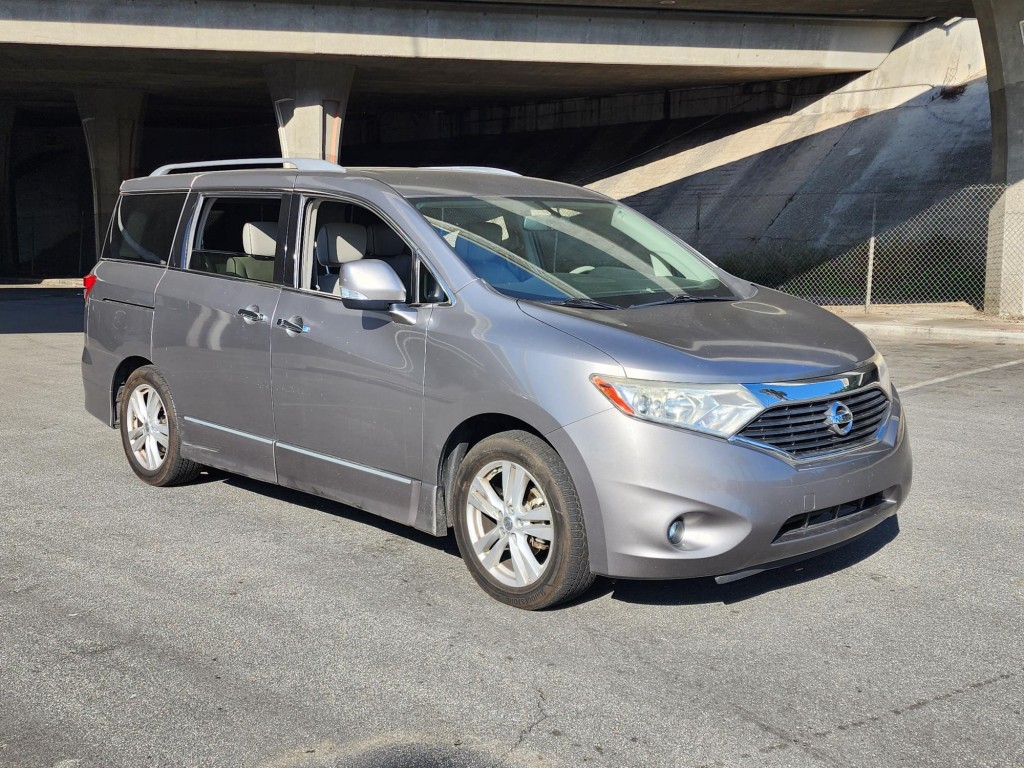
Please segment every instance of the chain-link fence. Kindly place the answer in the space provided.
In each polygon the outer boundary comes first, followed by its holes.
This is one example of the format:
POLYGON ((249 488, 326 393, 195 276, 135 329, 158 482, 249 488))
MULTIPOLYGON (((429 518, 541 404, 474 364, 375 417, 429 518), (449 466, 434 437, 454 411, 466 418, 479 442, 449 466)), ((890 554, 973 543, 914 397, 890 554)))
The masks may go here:
POLYGON ((706 193, 652 193, 627 201, 739 276, 827 305, 853 305, 958 302, 1004 314, 1020 314, 1024 289, 1024 215, 1003 216, 1004 185, 974 185, 871 192, 802 192, 790 195, 755 195, 706 193), (991 228, 993 242, 1003 257, 995 267, 988 263, 991 228))

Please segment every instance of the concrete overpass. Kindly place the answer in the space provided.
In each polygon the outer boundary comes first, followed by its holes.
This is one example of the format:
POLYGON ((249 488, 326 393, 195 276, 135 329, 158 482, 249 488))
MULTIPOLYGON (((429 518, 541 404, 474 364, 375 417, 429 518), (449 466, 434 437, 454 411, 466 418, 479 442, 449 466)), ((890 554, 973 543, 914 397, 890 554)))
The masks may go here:
MULTIPOLYGON (((149 170, 139 164, 144 110, 163 110, 165 121, 213 125, 229 111, 267 116, 276 122, 282 155, 338 158, 346 115, 398 110, 439 110, 684 88, 689 86, 787 80, 871 71, 884 59, 908 24, 931 17, 978 16, 985 40, 993 118, 994 180, 1015 183, 1024 180, 1024 49, 1021 28, 1024 6, 1020 0, 765 0, 461 0, 454 2, 335 0, 206 0, 196 3, 167 0, 75 0, 8 0, 0 10, 0 186, 4 210, 10 210, 10 142, 18 110, 75 110, 84 127, 92 178, 96 231, 102 231, 121 178, 149 170)), ((0 230, 0 271, 13 260, 13 234, 0 230)), ((1024 208, 1012 193, 994 226, 1004 226, 1024 208)), ((246 123, 221 121, 244 148, 246 123)), ((999 241, 990 259, 996 265, 1009 243, 999 241)))

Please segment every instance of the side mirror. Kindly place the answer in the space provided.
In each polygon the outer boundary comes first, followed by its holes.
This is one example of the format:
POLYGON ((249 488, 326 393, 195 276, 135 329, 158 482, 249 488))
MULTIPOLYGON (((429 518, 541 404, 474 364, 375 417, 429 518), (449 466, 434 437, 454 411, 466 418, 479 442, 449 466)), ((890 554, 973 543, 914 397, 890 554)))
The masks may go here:
POLYGON ((387 311, 395 304, 405 303, 407 296, 405 286, 390 265, 380 260, 372 259, 363 259, 342 264, 339 279, 340 294, 345 307, 352 309, 387 311))

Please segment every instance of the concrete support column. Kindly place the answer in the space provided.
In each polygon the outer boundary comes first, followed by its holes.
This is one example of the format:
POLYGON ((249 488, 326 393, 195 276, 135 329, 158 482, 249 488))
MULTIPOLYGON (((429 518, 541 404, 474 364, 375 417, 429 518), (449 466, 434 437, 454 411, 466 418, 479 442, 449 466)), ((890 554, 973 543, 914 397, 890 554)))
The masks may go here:
POLYGON ((995 314, 1024 316, 1024 3, 1010 0, 973 0, 984 46, 990 96, 993 154, 992 176, 995 183, 1004 183, 1010 186, 991 212, 986 277, 985 311, 995 314))
POLYGON ((13 170, 11 166, 11 144, 15 113, 15 105, 8 103, 0 103, 0 275, 15 276, 18 270, 15 225, 15 214, 13 190, 13 170))
POLYGON ((1007 188, 993 208, 989 217, 988 249, 986 265, 985 312, 1005 316, 1024 317, 1024 181, 1007 188))
POLYGON ((355 71, 353 66, 335 62, 312 60, 277 62, 267 66, 265 70, 277 121, 282 156, 316 158, 338 162, 344 116, 355 71))
POLYGON ((75 96, 87 143, 92 179, 96 253, 98 258, 105 232, 116 202, 121 181, 136 176, 144 99, 142 92, 107 89, 84 89, 76 92, 75 96))

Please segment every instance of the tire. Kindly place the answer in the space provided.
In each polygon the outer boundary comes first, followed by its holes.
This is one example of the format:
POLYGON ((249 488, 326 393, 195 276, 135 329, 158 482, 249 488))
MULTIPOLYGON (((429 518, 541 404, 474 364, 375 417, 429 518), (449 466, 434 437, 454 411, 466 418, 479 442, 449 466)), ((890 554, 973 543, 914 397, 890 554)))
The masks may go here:
POLYGON ((522 431, 508 431, 485 439, 469 450, 454 478, 454 527, 459 550, 475 581, 493 598, 514 607, 533 611, 579 597, 593 583, 582 511, 578 495, 565 464, 551 446, 533 434, 522 431))
POLYGON ((159 370, 153 366, 144 366, 134 371, 125 382, 119 404, 120 431, 124 450, 131 468, 140 479, 154 486, 171 486, 190 482, 200 473, 201 465, 181 457, 179 423, 168 385, 159 370))

